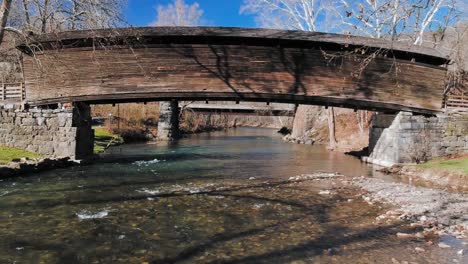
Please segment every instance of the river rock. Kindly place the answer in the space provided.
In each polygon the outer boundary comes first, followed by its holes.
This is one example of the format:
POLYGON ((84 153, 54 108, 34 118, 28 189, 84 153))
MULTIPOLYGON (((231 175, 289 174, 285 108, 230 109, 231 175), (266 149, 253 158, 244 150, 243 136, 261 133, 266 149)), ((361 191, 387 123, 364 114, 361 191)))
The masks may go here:
POLYGON ((416 247, 415 250, 416 252, 420 252, 421 253, 427 251, 425 249, 418 247, 416 247))
POLYGON ((443 242, 439 242, 441 243, 438 243, 438 247, 441 248, 451 248, 451 246, 443 242))
POLYGON ((396 235, 398 238, 405 239, 414 238, 414 235, 412 234, 398 232, 396 235))

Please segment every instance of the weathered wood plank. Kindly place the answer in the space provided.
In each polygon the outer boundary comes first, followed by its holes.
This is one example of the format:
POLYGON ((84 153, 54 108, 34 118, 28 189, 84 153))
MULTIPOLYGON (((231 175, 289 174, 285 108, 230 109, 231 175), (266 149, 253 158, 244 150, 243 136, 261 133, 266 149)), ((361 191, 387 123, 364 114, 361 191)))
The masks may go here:
MULTIPOLYGON (((198 42, 177 44, 168 43, 173 39, 160 38, 161 45, 153 43, 143 46, 133 45, 92 49, 84 44, 80 46, 64 45, 59 49, 47 49, 33 57, 25 57, 24 62, 26 85, 26 100, 33 104, 45 104, 72 101, 91 101, 95 103, 127 100, 159 100, 173 96, 183 100, 200 99, 218 99, 271 100, 289 102, 294 99, 302 103, 329 105, 342 105, 348 107, 372 109, 411 110, 419 112, 440 111, 442 104, 446 69, 433 64, 417 63, 400 58, 379 57, 372 59, 364 69, 360 68, 367 56, 354 54, 331 59, 324 53, 335 51, 328 44, 321 46, 326 39, 339 43, 346 43, 344 39, 338 40, 327 35, 303 35, 295 48, 290 42, 287 47, 267 45, 261 46, 261 41, 266 31, 257 32, 259 37, 255 36, 254 31, 246 30, 251 36, 259 39, 255 45, 233 45, 224 41, 202 44, 198 42), (303 45, 305 40, 316 43, 312 45, 303 45)), ((88 36, 86 31, 59 35, 61 40, 88 36)), ((144 34, 153 34, 152 41, 159 35, 173 34, 169 31, 148 31, 144 34)), ((55 41, 51 36, 38 38, 44 41, 55 41)), ((292 35, 285 38, 289 40, 300 38, 292 35)), ((420 56, 433 56, 425 54, 414 54, 420 56)), ((358 43, 351 39, 349 43, 358 43)), ((241 31, 240 36, 247 34, 241 31)))
MULTIPOLYGON (((354 49, 354 47, 368 47, 372 48, 399 51, 410 54, 423 59, 427 56, 440 61, 441 58, 448 59, 448 54, 443 54, 439 51, 431 48, 413 45, 411 43, 397 42, 391 42, 384 39, 374 39, 356 36, 316 32, 264 29, 239 28, 221 27, 142 27, 138 28, 127 28, 94 30, 74 31, 46 34, 34 36, 33 40, 42 43, 44 48, 54 47, 60 41, 60 46, 64 45, 68 48, 79 48, 85 46, 90 47, 90 39, 94 45, 91 48, 93 49, 102 45, 121 43, 124 49, 126 48, 124 44, 131 43, 141 43, 147 47, 161 42, 161 39, 172 39, 172 43, 188 42, 193 44, 208 41, 213 41, 225 44, 244 43, 251 46, 280 45, 285 45, 291 42, 303 45, 318 43, 326 43, 354 49)), ((27 44, 22 47, 26 48, 27 44)))

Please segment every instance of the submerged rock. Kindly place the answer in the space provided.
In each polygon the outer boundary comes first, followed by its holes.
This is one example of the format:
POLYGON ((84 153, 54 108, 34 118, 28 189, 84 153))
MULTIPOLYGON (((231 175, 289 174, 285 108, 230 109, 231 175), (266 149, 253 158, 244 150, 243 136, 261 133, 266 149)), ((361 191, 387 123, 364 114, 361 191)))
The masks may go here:
POLYGON ((407 239, 416 237, 412 234, 404 233, 400 233, 400 232, 396 234, 397 237, 403 239, 407 239))
POLYGON ((426 250, 422 248, 418 247, 416 247, 415 250, 417 252, 421 252, 419 253, 426 252, 426 250))
POLYGON ((92 219, 98 219, 107 217, 109 213, 109 210, 104 210, 95 213, 91 213, 88 211, 83 211, 79 213, 76 213, 77 217, 81 220, 92 219))
POLYGON ((441 248, 451 248, 451 246, 443 242, 439 242, 441 243, 438 243, 438 247, 441 248))

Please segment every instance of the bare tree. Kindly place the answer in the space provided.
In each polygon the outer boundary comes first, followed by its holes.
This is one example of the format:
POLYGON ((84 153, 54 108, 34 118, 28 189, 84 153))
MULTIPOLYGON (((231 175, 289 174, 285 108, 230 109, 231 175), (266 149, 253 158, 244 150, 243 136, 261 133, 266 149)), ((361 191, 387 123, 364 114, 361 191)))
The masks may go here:
POLYGON ((24 32, 29 31, 38 33, 57 32, 67 30, 92 29, 115 27, 122 23, 122 10, 127 0, 15 0, 13 7, 14 14, 10 23, 12 28, 18 29, 24 32))
POLYGON ((200 7, 198 3, 196 2, 191 5, 186 4, 184 0, 174 0, 174 2, 165 6, 161 5, 157 7, 157 17, 156 21, 151 24, 154 26, 196 26, 202 24, 202 16, 204 12, 200 7))
POLYGON ((329 1, 313 0, 244 0, 244 3, 239 12, 246 14, 255 14, 257 17, 257 21, 261 26, 274 28, 289 29, 308 31, 326 31, 330 30, 329 23, 323 23, 326 21, 332 16, 333 12, 331 12, 333 0, 329 1))
POLYGON ((460 20, 465 21, 468 19, 468 3, 467 5, 466 1, 458 1, 455 7, 458 12, 460 12, 460 20))
POLYGON ((14 48, 17 41, 23 42, 29 38, 32 33, 44 33, 57 32, 67 30, 90 29, 116 27, 123 23, 122 10, 127 0, 7 0, 3 0, 2 5, 5 11, 1 12, 2 25, 0 34, 3 36, 4 31, 8 31, 16 33, 12 36, 10 45, 3 46, 0 55, 2 58, 2 65, 0 65, 0 80, 14 82, 22 82, 20 54, 14 48))
POLYGON ((414 30, 417 34, 415 39, 414 44, 420 45, 422 44, 424 35, 427 31, 432 30, 445 29, 449 23, 456 20, 451 18, 453 18, 455 13, 456 0, 436 0, 428 1, 424 7, 424 1, 420 0, 418 2, 419 7, 415 8, 415 16, 411 17, 410 21, 414 26, 414 30), (442 13, 445 13, 442 18, 437 17, 442 13))
POLYGON ((329 149, 334 150, 336 149, 337 142, 336 137, 336 132, 335 134, 336 129, 336 125, 334 109, 335 108, 331 107, 327 109, 327 114, 329 130, 329 149))
MULTIPOLYGON (((241 8, 241 13, 257 14, 257 22, 266 27, 285 29, 291 29, 309 31, 330 30, 330 23, 323 23, 335 15, 332 6, 334 0, 327 1, 315 0, 244 0, 244 4, 241 8)), ((327 109, 328 122, 329 126, 330 149, 336 149, 336 139, 335 134, 336 126, 333 106, 327 109)))
POLYGON ((12 0, 3 0, 3 1, 0 7, 0 45, 3 41, 3 39, 6 25, 7 25, 8 18, 12 2, 12 0))
POLYGON ((425 33, 438 30, 445 29, 447 25, 455 23, 457 15, 456 7, 462 0, 338 0, 335 11, 340 18, 344 30, 353 34, 362 35, 375 38, 388 38, 392 40, 399 40, 411 37, 413 43, 418 45, 422 44, 425 33))

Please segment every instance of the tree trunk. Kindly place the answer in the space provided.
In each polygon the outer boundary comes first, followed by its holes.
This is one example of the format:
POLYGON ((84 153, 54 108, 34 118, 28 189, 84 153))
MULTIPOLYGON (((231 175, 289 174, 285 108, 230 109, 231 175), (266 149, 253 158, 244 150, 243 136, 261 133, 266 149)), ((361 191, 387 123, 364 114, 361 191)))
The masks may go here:
POLYGON ((335 108, 332 107, 328 108, 327 112, 329 131, 329 149, 334 150, 336 149, 337 141, 336 142, 335 129, 336 126, 335 121, 334 109, 335 108))
POLYGON ((42 13, 41 22, 41 33, 46 33, 48 14, 49 0, 45 0, 43 5, 44 7, 44 9, 42 13))
POLYGON ((26 0, 24 0, 22 1, 25 14, 25 17, 27 26, 27 30, 31 30, 32 28, 31 22, 29 9, 28 5, 28 1, 26 0))
POLYGON ((364 133, 364 129, 365 125, 367 122, 367 118, 365 116, 365 111, 358 111, 356 112, 358 127, 359 127, 359 131, 362 135, 364 133))
POLYGON ((8 20, 8 16, 10 11, 11 3, 12 5, 12 0, 3 0, 3 1, 0 8, 0 45, 3 41, 3 39, 6 25, 8 20))

